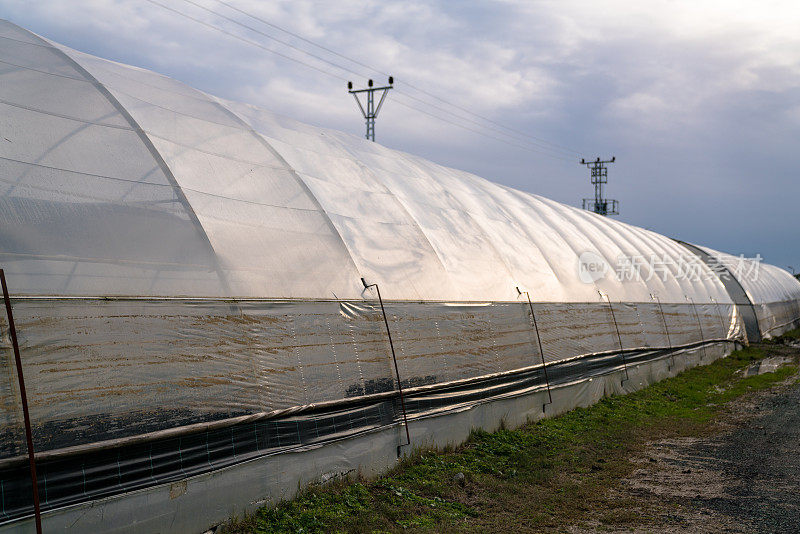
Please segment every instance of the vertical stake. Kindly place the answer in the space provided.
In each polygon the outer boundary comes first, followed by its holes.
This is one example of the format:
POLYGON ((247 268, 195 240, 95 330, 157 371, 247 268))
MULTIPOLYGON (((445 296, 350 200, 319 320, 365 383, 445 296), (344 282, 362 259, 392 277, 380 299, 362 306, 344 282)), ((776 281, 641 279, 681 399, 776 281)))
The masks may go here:
POLYGON ((657 302, 664 327, 665 333, 666 334, 669 348, 672 349, 671 337, 669 331, 663 310, 662 303, 661 305, 660 298, 656 295, 651 295, 657 302))
POLYGON ((628 372, 626 359, 620 333, 612 304, 608 295, 604 295, 602 292, 598 291, 601 296, 606 298, 612 317, 614 323, 620 349, 620 353, 622 357, 623 362, 623 366, 626 376, 625 380, 629 380, 629 376, 628 372))
POLYGON ((6 311, 9 323, 9 328, 15 359, 24 419, 25 431, 30 468, 33 494, 35 524, 37 534, 42 534, 40 502, 39 495, 32 435, 32 430, 28 407, 27 398, 20 353, 11 304, 10 298, 5 277, 4 270, 0 268, 0 282, 2 288, 6 311))
POLYGON ((361 279, 364 288, 375 287, 377 292, 390 346, 394 366, 395 370, 404 423, 407 437, 407 445, 411 445, 410 435, 407 418, 406 405, 405 406, 404 396, 399 373, 399 369, 394 348, 389 325, 387 317, 379 288, 377 283, 368 285, 363 277, 361 279))
POLYGON ((728 336, 728 330, 725 326, 725 322, 723 319, 720 304, 712 297, 709 298, 715 305, 717 310, 721 325, 723 339, 727 340, 728 336))
POLYGON ((669 331, 662 305, 658 296, 659 295, 651 294, 651 297, 656 300, 662 320, 670 351, 672 363, 671 362, 670 368, 675 367, 674 360, 674 355, 672 352, 672 348, 673 348, 669 331))
POLYGON ((546 404, 552 404, 552 397, 547 370, 547 367, 543 351, 543 348, 537 323, 528 290, 522 293, 518 286, 517 289, 518 295, 523 293, 526 295, 530 310, 537 341, 538 346, 542 362, 543 371, 547 389, 549 402, 546 404))
POLYGON ((708 357, 705 344, 705 339, 702 327, 697 310, 697 306, 693 299, 686 294, 686 299, 690 301, 692 305, 693 309, 701 336, 704 358, 708 357))

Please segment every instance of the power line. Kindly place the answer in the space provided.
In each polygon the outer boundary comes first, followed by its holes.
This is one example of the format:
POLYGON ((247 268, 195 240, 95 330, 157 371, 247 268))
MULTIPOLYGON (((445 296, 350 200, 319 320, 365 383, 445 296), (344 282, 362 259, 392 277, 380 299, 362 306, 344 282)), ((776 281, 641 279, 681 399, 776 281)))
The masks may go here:
POLYGON ((408 86, 413 88, 418 91, 438 100, 457 109, 460 109, 485 121, 510 131, 529 138, 562 150, 563 151, 575 155, 580 155, 579 151, 557 144, 504 125, 496 121, 492 120, 446 100, 407 82, 405 82, 408 86))
MULTIPOLYGON (((251 40, 182 12, 153 0, 144 0, 147 2, 180 16, 243 42, 254 46, 337 79, 345 81, 344 77, 275 50, 255 41, 251 40)), ((449 124, 506 144, 556 159, 567 161, 572 161, 572 159, 560 157, 564 154, 557 155, 534 149, 496 137, 452 121, 435 114, 423 110, 401 101, 396 101, 403 106, 449 124)), ((405 96, 416 100, 426 105, 433 107, 460 119, 472 122, 483 128, 487 127, 426 102, 405 93, 400 93, 405 96)), ((357 75, 361 74, 304 51, 292 45, 288 45, 297 50, 335 67, 357 75)), ((199 6, 203 9, 253 31, 284 44, 283 42, 248 26, 226 17, 206 8, 199 6)), ((517 141, 533 145, 533 143, 517 139, 503 132, 498 132, 517 141)), ((193 5, 198 5, 190 0, 183 0, 193 5)), ((553 148, 537 146, 555 152, 553 148)))
POLYGON ((478 122, 471 119, 451 112, 439 106, 426 102, 423 100, 398 90, 397 92, 406 97, 416 101, 464 120, 479 126, 496 132, 500 134, 541 148, 546 150, 550 150, 557 153, 563 153, 563 155, 571 155, 579 154, 565 149, 558 149, 552 148, 543 144, 530 141, 521 140, 497 128, 494 128, 478 122))
MULTIPOLYGON (((304 50, 286 41, 277 38, 253 27, 199 4, 193 0, 182 0, 187 3, 212 14, 300 52, 332 66, 355 75, 367 77, 361 73, 304 50)), ((533 144, 543 149, 568 155, 574 155, 578 153, 547 141, 533 142, 521 140, 499 129, 487 126, 469 118, 461 116, 402 91, 396 91, 411 99, 453 116, 484 128, 488 128, 500 134, 522 142, 533 144)), ((317 44, 294 33, 284 29, 262 18, 252 15, 221 0, 213 0, 236 11, 302 40, 329 52, 379 73, 379 71, 367 65, 349 58, 326 47, 317 44)), ((489 122, 500 126, 508 130, 516 131, 496 122, 471 112, 465 108, 460 107, 423 90, 416 89, 443 102, 489 122)), ((521 132, 521 135, 534 139, 539 139, 521 132)), ((407 83, 406 85, 414 87, 407 83)))
POLYGON ((332 66, 359 76, 367 77, 360 73, 338 64, 300 48, 287 41, 282 40, 275 37, 225 15, 204 6, 192 0, 182 0, 185 2, 205 11, 249 30, 300 52, 332 66))
MULTIPOLYGON (((406 86, 410 87, 439 101, 499 127, 525 137, 538 141, 538 143, 532 143, 543 148, 572 155, 579 155, 578 151, 559 145, 515 129, 473 112, 414 85, 408 82, 404 82, 406 86)), ((375 72, 390 76, 376 68, 344 55, 283 28, 267 20, 250 13, 222 0, 213 0, 239 13, 240 13, 327 52, 375 72)), ((279 39, 203 6, 191 0, 182 0, 204 10, 248 29, 331 65, 356 75, 367 77, 360 73, 311 53, 285 41, 279 39)), ((486 126, 471 119, 458 115, 398 89, 397 92, 423 104, 453 115, 482 127, 486 126)), ((514 136, 496 128, 490 128, 499 134, 514 138, 514 136)))
MULTIPOLYGON (((388 73, 319 44, 269 21, 239 8, 223 0, 213 0, 216 2, 244 15, 327 52, 341 58, 385 76, 389 76, 388 73)), ((567 152, 574 155, 580 155, 579 151, 557 144, 510 127, 476 113, 468 109, 453 103, 428 91, 408 82, 404 82, 406 86, 437 100, 445 104, 460 110, 501 128, 567 152)), ((417 98, 397 88, 398 93, 417 100, 431 106, 436 107, 417 98)), ((343 69, 354 74, 359 74, 349 69, 343 69)), ((298 48, 290 45, 294 48, 299 50, 298 48)))
MULTIPOLYGON (((264 32, 197 3, 193 0, 182 0, 185 2, 226 20, 291 48, 332 66, 358 76, 367 77, 361 73, 304 50, 286 41, 277 38, 264 32)), ((213 0, 236 11, 277 29, 338 56, 363 66, 376 72, 380 71, 367 65, 351 59, 326 47, 317 44, 294 33, 284 29, 262 18, 252 15, 221 0, 213 0)), ((502 135, 518 140, 513 136, 497 128, 487 126, 467 117, 459 115, 400 90, 396 92, 422 104, 452 115, 483 128, 488 128, 502 135)), ((579 153, 544 141, 540 143, 523 141, 554 152, 559 152, 565 155, 575 155, 579 153), (556 149, 546 145, 553 145, 556 149)), ((480 116, 456 105, 450 104, 455 107, 480 118, 480 116)), ((500 124, 485 118, 483 120, 495 124, 500 124)), ((431 95, 441 101, 448 103, 441 98, 431 95)), ((417 89, 424 93, 430 94, 423 90, 417 89)), ((527 137, 533 137, 523 133, 527 137)))
POLYGON ((488 138, 496 140, 517 148, 547 156, 552 158, 570 162, 574 162, 574 158, 568 158, 555 155, 537 150, 528 146, 516 144, 504 139, 489 135, 483 132, 451 121, 447 119, 412 106, 400 100, 394 99, 395 102, 403 106, 437 119, 488 138))
POLYGON ((341 80, 346 81, 346 78, 330 72, 277 51, 261 44, 228 31, 224 29, 191 16, 175 9, 162 4, 154 0, 145 0, 145 1, 200 24, 204 26, 227 35, 234 38, 267 51, 294 62, 298 63, 327 75, 341 80))
POLYGON ((252 14, 222 0, 214 0, 214 1, 242 14, 287 34, 300 40, 341 58, 385 76, 389 76, 389 74, 384 73, 375 68, 344 55, 331 49, 310 40, 300 35, 285 29, 267 20, 252 14))

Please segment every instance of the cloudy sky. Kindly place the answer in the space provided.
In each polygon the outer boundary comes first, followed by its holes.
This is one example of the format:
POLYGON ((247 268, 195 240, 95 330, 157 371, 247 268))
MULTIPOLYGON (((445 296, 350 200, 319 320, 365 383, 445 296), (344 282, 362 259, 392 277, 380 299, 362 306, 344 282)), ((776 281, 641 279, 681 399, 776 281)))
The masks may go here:
POLYGON ((179 0, 1 0, 0 16, 56 41, 99 56, 155 70, 222 97, 253 103, 307 122, 363 135, 363 121, 345 85, 348 79, 362 86, 368 76, 382 83, 387 73, 395 75, 396 85, 380 115, 376 129, 378 142, 575 206, 593 194, 586 170, 577 159, 617 156, 609 172, 608 196, 621 200, 620 219, 675 237, 750 257, 760 253, 768 262, 800 269, 800 49, 800 4, 796 0, 745 2, 726 0, 570 1, 566 0, 453 2, 341 0, 331 1, 179 0), (245 28, 210 11, 252 27, 245 28), (263 19, 250 18, 230 6, 263 19))

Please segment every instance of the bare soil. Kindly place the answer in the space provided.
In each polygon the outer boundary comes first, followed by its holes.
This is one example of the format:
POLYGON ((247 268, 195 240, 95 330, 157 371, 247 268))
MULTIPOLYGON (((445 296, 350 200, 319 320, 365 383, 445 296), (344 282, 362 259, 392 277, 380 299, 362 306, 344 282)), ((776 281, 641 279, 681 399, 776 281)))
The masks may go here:
MULTIPOLYGON (((767 389, 742 397, 727 405, 720 416, 702 436, 664 439, 651 442, 629 460, 639 466, 610 491, 610 504, 621 521, 615 521, 613 527, 599 519, 572 531, 645 532, 725 532, 740 533, 763 532, 800 532, 800 393, 799 378, 795 375, 767 389)), ((768 353, 774 358, 757 368, 746 369, 744 375, 772 370, 783 361, 798 361, 800 348, 795 345, 768 345, 768 353)))

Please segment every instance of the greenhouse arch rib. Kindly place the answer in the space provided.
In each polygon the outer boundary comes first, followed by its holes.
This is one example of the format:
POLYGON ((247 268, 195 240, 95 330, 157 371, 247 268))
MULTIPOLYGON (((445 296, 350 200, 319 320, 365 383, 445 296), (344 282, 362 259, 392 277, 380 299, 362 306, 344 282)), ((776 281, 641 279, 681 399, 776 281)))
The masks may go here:
POLYGON ((33 33, 28 32, 40 40, 49 48, 65 60, 79 72, 100 92, 128 123, 152 156, 155 162, 172 186, 178 199, 198 233, 202 241, 208 248, 221 285, 227 296, 232 296, 230 288, 213 246, 207 234, 185 194, 165 160, 155 147, 144 130, 119 101, 97 78, 84 68, 81 64, 60 48, 47 40, 33 33))

